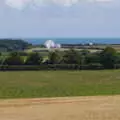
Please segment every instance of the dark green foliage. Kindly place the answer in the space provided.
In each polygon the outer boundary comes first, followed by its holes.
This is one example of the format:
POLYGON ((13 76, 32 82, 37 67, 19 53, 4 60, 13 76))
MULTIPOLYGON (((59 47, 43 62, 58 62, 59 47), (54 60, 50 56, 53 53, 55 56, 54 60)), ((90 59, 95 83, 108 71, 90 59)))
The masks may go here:
POLYGON ((6 58, 3 64, 10 65, 23 65, 24 63, 24 61, 22 60, 20 55, 16 52, 12 52, 11 54, 10 52, 10 56, 6 58))
POLYGON ((103 64, 104 67, 108 69, 110 68, 114 68, 114 64, 116 63, 116 50, 115 49, 111 47, 108 47, 106 48, 102 51, 100 56, 101 64, 103 64))
POLYGON ((120 53, 116 53, 116 54, 115 58, 116 56, 115 62, 116 64, 120 64, 120 53))
POLYGON ((71 49, 67 51, 53 51, 49 52, 48 57, 46 54, 46 59, 43 59, 43 56, 37 52, 28 53, 22 52, 11 52, 9 55, 3 56, 0 57, 1 70, 3 70, 3 68, 7 70, 9 69, 12 70, 46 70, 77 70, 100 69, 116 69, 120 68, 120 53, 116 52, 116 50, 110 47, 107 47, 101 52, 90 53, 90 52, 86 50, 80 51, 76 51, 78 50, 71 49), (3 65, 10 65, 8 66, 7 67, 3 65), (21 66, 19 67, 17 65, 21 66), (13 67, 10 67, 11 66, 13 67))
POLYGON ((8 52, 14 51, 18 51, 23 50, 29 46, 32 46, 30 44, 22 40, 18 40, 6 39, 1 39, 0 42, 0 51, 3 52, 10 51, 8 52))
POLYGON ((100 54, 96 53, 91 53, 87 55, 86 54, 85 60, 86 64, 96 63, 94 64, 99 63, 100 63, 100 54))
POLYGON ((26 65, 40 65, 43 59, 42 58, 39 54, 40 53, 34 52, 36 53, 30 53, 27 58, 25 62, 26 65))
POLYGON ((58 51, 51 51, 53 52, 49 52, 48 59, 48 63, 51 64, 59 64, 61 62, 62 58, 62 54, 58 51))
POLYGON ((67 64, 80 64, 81 62, 81 56, 79 52, 73 49, 68 50, 70 51, 66 51, 63 57, 63 62, 67 64))

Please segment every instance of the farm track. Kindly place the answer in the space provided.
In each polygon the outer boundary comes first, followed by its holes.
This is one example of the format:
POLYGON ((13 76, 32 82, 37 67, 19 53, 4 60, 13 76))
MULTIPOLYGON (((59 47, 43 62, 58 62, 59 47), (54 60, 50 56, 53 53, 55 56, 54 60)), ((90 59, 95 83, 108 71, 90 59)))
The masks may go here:
POLYGON ((75 97, 55 98, 44 98, 26 99, 18 99, 0 100, 0 119, 3 120, 120 120, 120 96, 118 95, 114 96, 102 96, 82 97, 75 97))

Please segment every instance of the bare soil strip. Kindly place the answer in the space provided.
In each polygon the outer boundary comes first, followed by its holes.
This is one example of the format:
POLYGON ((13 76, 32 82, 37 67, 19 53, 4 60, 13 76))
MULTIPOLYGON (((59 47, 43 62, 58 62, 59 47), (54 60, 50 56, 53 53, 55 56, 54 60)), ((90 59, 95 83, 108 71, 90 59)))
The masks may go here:
POLYGON ((116 96, 103 96, 81 97, 77 97, 51 98, 44 98, 26 99, 14 99, 4 100, 0 100, 0 120, 120 120, 120 96, 118 95, 116 96))

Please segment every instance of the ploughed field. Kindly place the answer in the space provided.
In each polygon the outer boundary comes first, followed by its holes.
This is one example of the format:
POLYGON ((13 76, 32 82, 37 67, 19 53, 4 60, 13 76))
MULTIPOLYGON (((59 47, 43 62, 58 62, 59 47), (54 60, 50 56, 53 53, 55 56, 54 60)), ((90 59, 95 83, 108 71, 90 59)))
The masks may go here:
POLYGON ((75 96, 87 96, 106 95, 115 95, 120 94, 120 70, 105 70, 101 71, 97 70, 99 71, 28 71, 8 72, 0 72, 0 98, 32 98, 51 97, 56 97, 75 96))

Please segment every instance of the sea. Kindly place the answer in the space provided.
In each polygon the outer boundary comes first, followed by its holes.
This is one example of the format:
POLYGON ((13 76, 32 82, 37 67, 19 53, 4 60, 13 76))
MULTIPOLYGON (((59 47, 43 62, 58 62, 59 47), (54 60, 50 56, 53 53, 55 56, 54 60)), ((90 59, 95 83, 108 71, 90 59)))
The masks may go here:
POLYGON ((62 44, 84 44, 89 43, 93 42, 91 43, 102 44, 120 44, 120 38, 25 38, 24 40, 28 42, 33 44, 34 45, 44 44, 45 42, 45 41, 49 40, 53 40, 55 43, 62 44))

